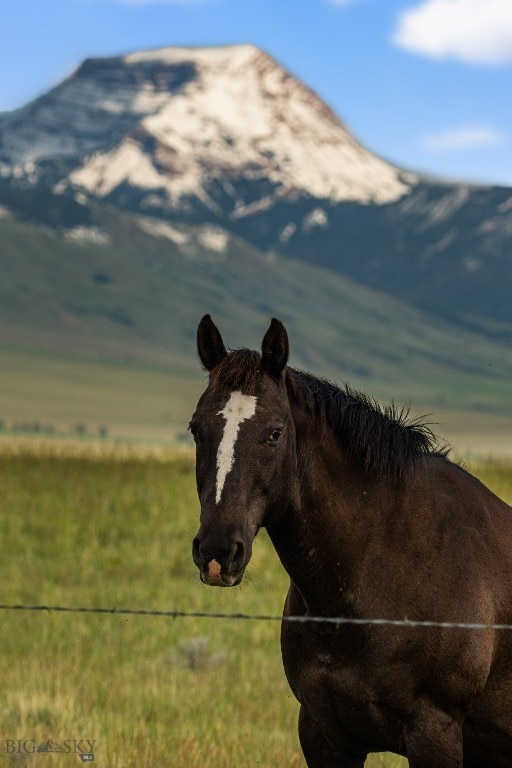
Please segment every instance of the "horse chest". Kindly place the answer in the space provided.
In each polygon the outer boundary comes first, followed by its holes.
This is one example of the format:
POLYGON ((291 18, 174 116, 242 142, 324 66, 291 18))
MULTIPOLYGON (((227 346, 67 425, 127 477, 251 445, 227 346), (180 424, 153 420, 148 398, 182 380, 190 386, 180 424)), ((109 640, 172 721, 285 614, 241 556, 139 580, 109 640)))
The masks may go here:
POLYGON ((402 725, 380 701, 365 672, 364 660, 360 659, 352 638, 333 637, 317 632, 292 627, 283 632, 282 654, 285 671, 290 685, 297 699, 308 711, 333 745, 343 733, 350 732, 353 736, 370 740, 376 750, 393 748, 399 741, 402 725))

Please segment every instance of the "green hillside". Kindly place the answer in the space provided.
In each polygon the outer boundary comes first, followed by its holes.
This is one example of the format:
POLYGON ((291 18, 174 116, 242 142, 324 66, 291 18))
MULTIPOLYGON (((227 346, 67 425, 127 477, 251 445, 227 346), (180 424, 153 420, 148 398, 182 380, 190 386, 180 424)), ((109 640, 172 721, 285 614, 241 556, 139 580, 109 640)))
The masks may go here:
POLYGON ((512 353, 504 347, 418 312, 406 304, 314 266, 263 253, 222 229, 169 224, 104 208, 89 211, 90 226, 63 231, 28 224, 7 215, 0 219, 0 339, 2 364, 0 374, 0 418, 7 424, 24 420, 53 421, 60 427, 85 420, 92 430, 106 422, 114 433, 160 438, 181 433, 204 382, 195 356, 195 330, 202 313, 211 312, 230 346, 258 346, 271 316, 276 315, 286 323, 291 339, 292 364, 352 385, 388 401, 411 402, 422 409, 512 415, 512 353))

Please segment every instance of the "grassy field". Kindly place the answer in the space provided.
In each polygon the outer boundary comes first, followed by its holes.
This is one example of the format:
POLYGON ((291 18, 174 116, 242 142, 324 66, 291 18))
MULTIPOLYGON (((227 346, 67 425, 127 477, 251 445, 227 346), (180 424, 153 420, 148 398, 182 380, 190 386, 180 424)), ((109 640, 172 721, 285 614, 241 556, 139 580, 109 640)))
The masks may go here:
POLYGON ((12 433, 12 426, 39 424, 43 430, 48 426, 53 428, 55 435, 68 435, 81 423, 87 435, 97 439, 99 428, 104 424, 113 439, 156 441, 172 440, 186 431, 189 417, 204 386, 204 377, 197 365, 197 376, 186 375, 161 367, 143 367, 129 362, 103 361, 63 355, 21 351, 0 347, 2 369, 0 373, 0 419, 4 426, 3 431, 12 433))
MULTIPOLYGON (((190 416, 205 385, 205 376, 197 364, 194 374, 172 370, 163 366, 145 367, 129 361, 107 361, 64 354, 51 354, 32 348, 29 352, 0 345, 0 441, 11 441, 13 435, 38 438, 38 434, 29 429, 35 424, 47 438, 47 428, 52 430, 52 440, 77 435, 77 428, 82 426, 84 442, 97 440, 101 427, 106 427, 109 442, 125 441, 168 445, 183 440, 190 443, 186 430, 190 416), (18 427, 29 426, 28 432, 18 427)), ((383 402, 411 403, 411 415, 429 414, 427 418, 436 433, 449 442, 457 456, 481 458, 488 456, 512 456, 512 416, 509 397, 509 412, 477 407, 465 407, 464 403, 432 402, 432 394, 418 393, 418 397, 402 397, 395 392, 377 392, 368 382, 363 391, 381 398, 383 402)), ((191 340, 190 356, 195 365, 194 345, 191 340)), ((343 379, 339 375, 337 381, 343 386, 343 379)))
MULTIPOLYGON (((87 749, 86 740, 94 741, 95 764, 111 768, 152 767, 194 768, 212 763, 217 768, 237 766, 305 766, 296 735, 297 705, 288 688, 281 666, 278 622, 250 622, 107 615, 13 612, 2 611, 0 627, 0 764, 62 766, 81 763, 74 752, 30 755, 22 752, 51 739, 60 745, 87 749), (4 753, 11 746, 22 751, 4 753)), ((28 451, 4 446, 0 454, 1 603, 46 604, 280 614, 288 581, 265 534, 259 536, 248 575, 239 588, 215 591, 200 585, 190 555, 191 540, 196 530, 198 512, 191 455, 153 451, 153 455, 115 451, 106 445, 93 452, 78 444, 75 449, 28 451)), ((475 467, 477 475, 512 502, 512 471, 509 463, 494 461, 475 467)), ((399 768, 408 764, 395 756, 370 756, 367 768, 399 768)))

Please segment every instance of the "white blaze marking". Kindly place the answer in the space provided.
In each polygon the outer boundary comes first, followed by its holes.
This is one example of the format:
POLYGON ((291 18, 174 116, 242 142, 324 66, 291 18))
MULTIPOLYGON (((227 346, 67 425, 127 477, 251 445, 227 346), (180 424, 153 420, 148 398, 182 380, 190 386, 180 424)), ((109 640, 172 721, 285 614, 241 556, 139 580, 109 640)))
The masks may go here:
POLYGON ((255 413, 257 400, 255 396, 244 395, 239 391, 233 391, 230 396, 224 408, 217 413, 225 418, 224 432, 217 453, 217 472, 216 495, 216 503, 219 503, 226 478, 233 466, 235 445, 241 423, 251 418, 255 413))

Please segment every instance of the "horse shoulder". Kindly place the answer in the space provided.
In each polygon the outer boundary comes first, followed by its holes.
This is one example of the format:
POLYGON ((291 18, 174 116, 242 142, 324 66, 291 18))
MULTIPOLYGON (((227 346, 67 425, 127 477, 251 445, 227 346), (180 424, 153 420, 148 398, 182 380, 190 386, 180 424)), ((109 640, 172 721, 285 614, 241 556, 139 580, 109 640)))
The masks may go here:
POLYGON ((424 540, 424 553, 435 573, 458 593, 473 595, 485 614, 488 602, 495 606, 504 605, 512 621, 512 508, 498 497, 478 479, 461 467, 441 457, 429 457, 420 468, 414 471, 404 487, 402 504, 409 509, 411 546, 420 539, 424 540))

